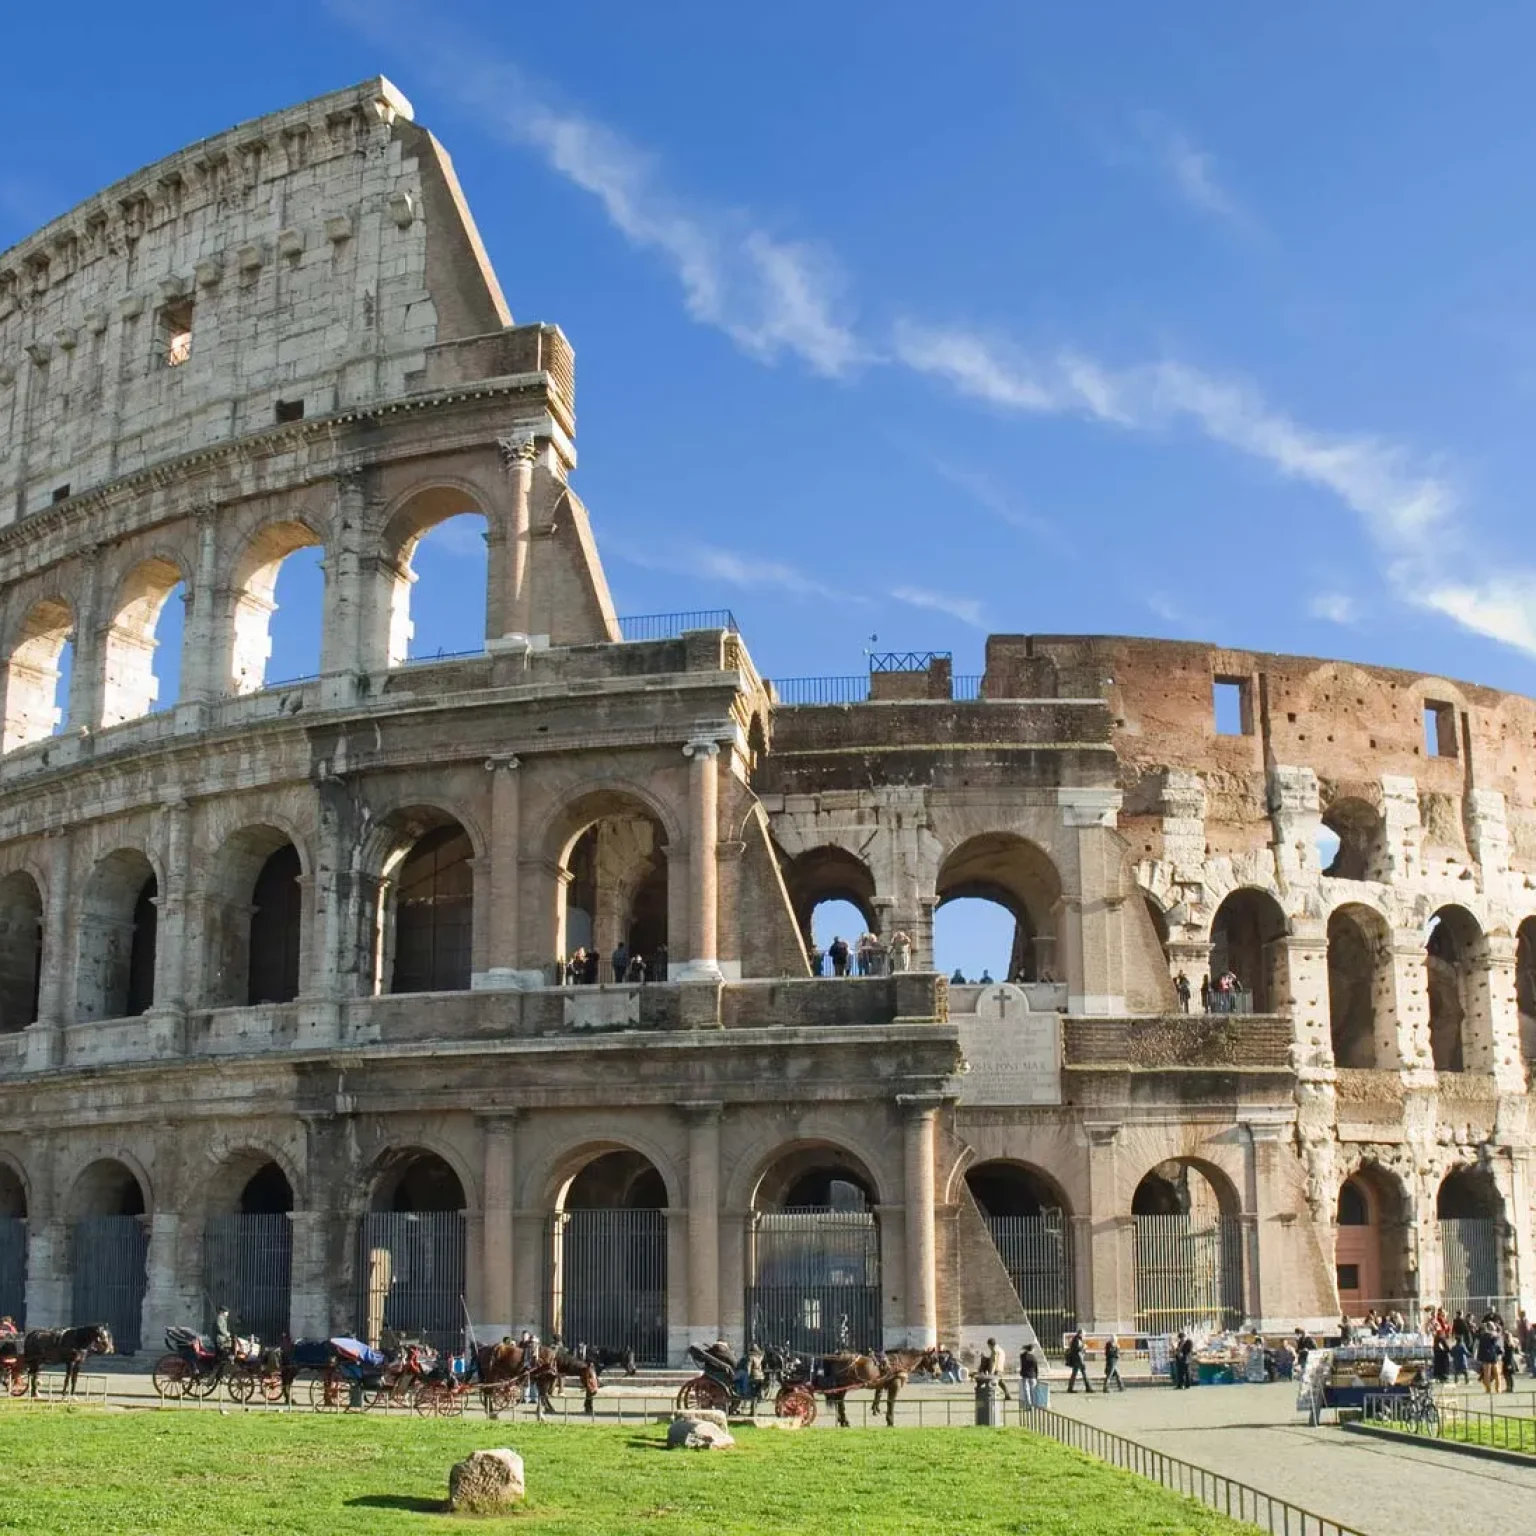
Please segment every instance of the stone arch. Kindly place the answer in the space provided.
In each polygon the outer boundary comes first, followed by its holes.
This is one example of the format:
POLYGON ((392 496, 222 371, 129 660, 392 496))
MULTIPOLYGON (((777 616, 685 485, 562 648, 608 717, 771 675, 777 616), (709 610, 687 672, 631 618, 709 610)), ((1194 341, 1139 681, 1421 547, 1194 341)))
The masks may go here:
POLYGON ((1077 1326, 1075 1242, 1071 1208, 1065 1191, 1049 1173, 1035 1165, 1013 1158, 992 1158, 973 1163, 964 1171, 957 1226, 967 1324, 1017 1319, 1009 1303, 1008 1291, 1040 1339, 1053 1339, 1077 1326))
POLYGON ((947 851, 934 881, 938 909, 957 899, 973 898, 993 902, 1014 917, 1015 929, 1007 979, 1033 981, 1058 974, 1058 950, 1064 950, 1059 932, 1063 911, 1061 878, 1051 857, 1037 844, 1012 832, 993 831, 972 835, 947 851))
POLYGON ((26 1219, 31 1212, 31 1185, 23 1163, 9 1152, 0 1150, 0 1218, 26 1219))
POLYGON ((1409 1260, 1408 1237, 1412 1227, 1409 1197, 1400 1179, 1376 1162, 1365 1159, 1341 1183, 1335 1205, 1335 1280, 1342 1314, 1358 1316, 1369 1310, 1401 1309, 1408 1316, 1414 1311, 1413 1276, 1409 1260))
POLYGON ((1010 1158, 992 1158, 970 1163, 961 1177, 983 1215, 999 1217, 1038 1217, 1054 1210, 1069 1219, 1072 1213, 1069 1198, 1060 1183, 1046 1171, 1030 1163, 1010 1158))
POLYGON ((1251 995, 1253 1012, 1266 1013, 1273 1011, 1286 988, 1286 959, 1283 941, 1290 928, 1283 909, 1273 894, 1256 886, 1239 886, 1224 898, 1211 919, 1211 971, 1214 1002, 1218 995, 1214 983, 1228 970, 1236 976, 1239 989, 1251 995))
POLYGON ((865 861, 849 850, 834 844, 823 844, 800 853, 783 865, 784 881, 798 926, 808 947, 812 946, 812 917, 816 907, 827 901, 845 901, 858 910, 868 932, 879 934, 880 914, 875 902, 876 886, 874 875, 865 861))
POLYGON ((207 1181, 204 1199, 205 1211, 212 1216, 262 1215, 290 1213, 298 1207, 300 1183, 291 1159, 283 1149, 262 1143, 246 1143, 225 1152, 207 1181))
MULTIPOLYGON (((326 549, 325 537, 303 518, 283 518, 265 523, 254 532, 239 551, 231 574, 228 636, 224 648, 222 691, 243 695, 258 691, 267 685, 266 670, 272 650, 271 620, 278 611, 276 588, 283 565, 293 555, 306 548, 326 549)), ((314 670, 319 672, 322 658, 316 654, 314 670)))
POLYGON ((1332 1048, 1335 1065, 1347 1068, 1375 1068, 1395 1065, 1399 1055, 1395 1042, 1394 978, 1391 929, 1382 913, 1363 903, 1346 903, 1331 911, 1327 925, 1329 1004, 1332 1048))
POLYGON ((1426 936, 1426 980, 1429 1004, 1429 1035, 1433 1064, 1437 1070, 1451 1072, 1489 1070, 1492 1062, 1491 1024, 1488 1015, 1487 943, 1480 923, 1465 907, 1453 904, 1440 907, 1430 919, 1426 936))
POLYGON ((1138 1328, 1161 1333, 1196 1326, 1237 1327, 1244 1310, 1244 1266, 1239 1191, 1223 1170, 1203 1158, 1179 1156, 1154 1166, 1139 1181, 1130 1201, 1135 1247, 1135 1285, 1138 1328))
POLYGON ((265 1148, 246 1145, 233 1150, 222 1159, 208 1185, 205 1198, 207 1213, 202 1232, 201 1279, 207 1325, 214 1323, 217 1309, 228 1308, 231 1325, 241 1334, 252 1334, 271 1344, 290 1328, 293 1231, 296 1187, 286 1157, 265 1148))
POLYGON ((1388 878, 1385 822, 1380 808, 1357 796, 1343 796, 1329 802, 1322 811, 1321 822, 1339 841, 1331 862, 1321 871, 1326 877, 1359 881, 1382 881, 1388 878))
POLYGON ((1242 1202, 1237 1187, 1230 1176, 1215 1163, 1199 1157, 1177 1156, 1161 1162, 1147 1171, 1137 1183, 1131 1202, 1131 1215, 1156 1215, 1189 1214, 1199 1216, 1236 1218, 1241 1214, 1242 1202))
POLYGON ((144 716, 157 706, 173 705, 174 699, 160 700, 160 682, 154 667, 158 627, 166 605, 178 588, 189 591, 187 576, 178 554, 156 553, 140 561, 127 572, 120 583, 110 610, 111 619, 104 635, 100 722, 104 728, 144 716))
POLYGON ((304 932, 302 886, 310 868, 305 846, 290 828, 274 820, 248 824, 228 835, 216 855, 205 892, 205 942, 208 948, 206 998, 211 1007, 291 1002, 298 995, 304 932))
POLYGON ((82 1020, 127 1017, 147 1012, 154 1004, 157 938, 157 910, 160 887, 158 873, 151 859, 140 848, 122 847, 100 859, 84 885, 78 913, 78 958, 75 1015, 82 1020))
MULTIPOLYGON (((487 544, 496 533, 495 501, 471 481, 454 477, 437 477, 402 492, 386 509, 380 543, 382 582, 380 598, 387 619, 385 664, 394 668, 408 659, 416 628, 411 617, 411 591, 418 578, 412 564, 417 547, 428 532, 451 519, 468 513, 484 520, 487 544)), ((481 563, 482 584, 489 586, 489 552, 481 563)), ((487 602, 487 632, 490 627, 490 610, 487 602)))
POLYGON ((145 1170, 128 1154, 118 1151, 110 1155, 98 1157, 85 1164, 71 1180, 65 1202, 65 1211, 69 1220, 76 1221, 93 1218, 148 1215, 152 1210, 152 1192, 145 1170))
POLYGON ((824 1200, 831 1199, 833 1183, 843 1183, 859 1191, 865 1209, 882 1204, 880 1186, 871 1164, 845 1143, 827 1138, 809 1138, 780 1143, 758 1166, 749 1197, 752 1210, 824 1208, 824 1200))
POLYGON ((471 1188, 467 1170, 458 1158, 447 1155, 446 1149, 419 1144, 411 1144, 388 1150, 375 1160, 369 1183, 369 1209, 376 1212, 412 1213, 417 1212, 460 1212, 470 1209, 471 1188))
POLYGON ((1516 936, 1516 993, 1522 1051, 1527 1066, 1536 1065, 1536 916, 1528 916, 1519 923, 1516 936))
POLYGON ((26 869, 15 869, 0 877, 0 1033, 14 1033, 37 1020, 40 995, 44 902, 36 880, 26 869))
POLYGON ((475 894, 474 868, 483 846, 469 820, 434 803, 418 802, 391 812, 381 823, 373 842, 378 882, 372 929, 372 969, 375 992, 406 993, 468 990, 474 963, 475 894))
POLYGON ((0 738, 0 750, 7 751, 50 737, 60 726, 68 711, 60 708, 57 697, 66 647, 72 648, 76 626, 74 608, 63 596, 53 595, 36 600, 27 611, 11 641, 6 661, 3 734, 0 738))
POLYGON ((1478 1313, 1503 1306, 1510 1290, 1506 1280, 1510 1237, 1506 1204, 1491 1169, 1480 1165, 1459 1164, 1447 1170, 1436 1191, 1436 1210, 1442 1277, 1442 1303, 1448 1310, 1459 1309, 1478 1313))
POLYGON ((118 1350, 129 1354, 140 1347, 143 1305, 147 1284, 149 1215, 153 1208, 152 1191, 141 1167, 124 1153, 119 1152, 89 1161, 71 1182, 64 1209, 71 1224, 68 1242, 71 1310, 76 1322, 103 1322, 109 1327, 118 1350))
POLYGON ((527 1186, 532 1200, 539 1208, 556 1213, 562 1210, 571 1186, 597 1160, 612 1155, 641 1160, 655 1170, 662 1183, 667 1208, 680 1208, 684 1200, 684 1177, 676 1159, 656 1140, 626 1127, 622 1135, 585 1137, 571 1145, 556 1150, 544 1161, 530 1170, 527 1186))

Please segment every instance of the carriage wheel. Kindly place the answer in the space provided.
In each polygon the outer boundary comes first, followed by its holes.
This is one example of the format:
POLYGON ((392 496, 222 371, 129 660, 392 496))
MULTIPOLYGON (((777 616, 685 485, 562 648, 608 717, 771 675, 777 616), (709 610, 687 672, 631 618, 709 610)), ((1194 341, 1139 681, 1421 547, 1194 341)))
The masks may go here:
POLYGON ((783 1419, 797 1421, 801 1427, 808 1427, 815 1422, 817 1415, 817 1404, 813 1395, 801 1387, 786 1387, 780 1389, 775 1398, 775 1417, 783 1419))
POLYGON ((152 1369, 152 1383, 158 1396, 164 1400, 172 1401, 181 1399, 187 1393, 191 1374, 189 1366, 180 1356, 172 1354, 161 1357, 152 1369))
POLYGON ((248 1404, 255 1395, 256 1378, 250 1371, 241 1369, 232 1371, 227 1377, 225 1383, 228 1395, 232 1401, 241 1404, 248 1404))
MULTIPOLYGON (((414 1395, 414 1407, 419 1416, 427 1417, 451 1415, 454 1411, 449 1401, 455 1396, 452 1388, 445 1383, 422 1382, 416 1387, 414 1395)), ((462 1413, 462 1403, 457 1410, 462 1413)))
POLYGON ((498 1381, 492 1386, 486 1387, 481 1401, 485 1403, 487 1413, 505 1413, 517 1407, 518 1400, 523 1394, 523 1389, 514 1381, 498 1381))
POLYGON ((721 1411, 727 1410, 730 1403, 730 1393, 724 1385, 707 1376, 700 1375, 685 1383, 677 1395, 675 1406, 680 1410, 691 1408, 721 1411))
POLYGON ((18 1362, 17 1367, 12 1369, 10 1373, 9 1392, 11 1396, 16 1397, 25 1395, 28 1389, 28 1379, 25 1371, 18 1362))
POLYGON ((309 1390, 310 1405, 318 1412, 336 1412, 345 1407, 349 1396, 347 1384, 328 1371, 323 1375, 311 1379, 309 1390))
POLYGON ((284 1385, 281 1370, 264 1373, 259 1377, 259 1388, 264 1401, 269 1404, 277 1404, 284 1399, 284 1385))

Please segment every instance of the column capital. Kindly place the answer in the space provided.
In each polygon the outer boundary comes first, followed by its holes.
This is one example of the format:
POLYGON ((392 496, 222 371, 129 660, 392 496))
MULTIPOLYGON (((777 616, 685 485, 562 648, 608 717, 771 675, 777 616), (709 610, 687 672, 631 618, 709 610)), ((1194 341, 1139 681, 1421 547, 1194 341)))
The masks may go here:
POLYGON ((894 1100, 909 1122, 930 1118, 945 1104, 946 1100, 943 1095, 935 1093, 920 1093, 918 1094, 897 1094, 894 1100))
POLYGON ((510 472, 525 464, 531 465, 538 457, 538 445, 535 436, 527 431, 498 438, 497 444, 503 468, 510 472))
POLYGON ((719 743, 710 736, 698 736, 691 739, 682 746, 682 754, 688 758, 713 758, 719 755, 719 743))
POLYGON ((513 754, 509 753, 489 756, 484 762, 484 767, 487 772, 494 773, 497 769, 516 770, 522 766, 520 758, 513 754))
POLYGON ((689 1124, 693 1126, 698 1126, 718 1123, 722 1115, 724 1105, 722 1101, 688 1101, 679 1103, 677 1107, 689 1124))
POLYGON ((520 1106, 500 1106, 493 1109, 479 1110, 475 1111, 475 1118, 485 1133, 511 1132, 522 1117, 524 1112, 520 1106))

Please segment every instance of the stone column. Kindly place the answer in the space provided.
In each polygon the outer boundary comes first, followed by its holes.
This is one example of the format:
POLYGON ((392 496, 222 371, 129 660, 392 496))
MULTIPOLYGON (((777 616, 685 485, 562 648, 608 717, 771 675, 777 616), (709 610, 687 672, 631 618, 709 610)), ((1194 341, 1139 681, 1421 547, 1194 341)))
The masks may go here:
POLYGON ((64 1220, 30 1216, 27 1225, 26 1285, 27 1325, 31 1327, 66 1327, 71 1325, 71 1299, 67 1291, 65 1258, 68 1236, 64 1220))
POLYGON ((495 989, 541 985, 543 972, 519 970, 521 899, 521 762, 511 754, 487 759, 485 767, 492 776, 489 864, 489 921, 487 925, 486 968, 471 977, 474 989, 495 989))
POLYGON ((149 1228, 146 1285, 142 1308, 142 1350, 158 1352, 159 1341, 168 1327, 185 1323, 189 1313, 178 1279, 177 1263, 182 1234, 182 1219, 176 1212, 157 1212, 147 1218, 149 1228))
POLYGON ((41 969, 37 1021, 26 1028, 26 1059, 29 1070, 41 1070, 63 1064, 63 1026, 67 1004, 66 979, 69 973, 71 902, 71 843, 67 832, 56 828, 47 834, 48 884, 39 963, 41 969))
POLYGON ((98 546, 90 545, 80 552, 81 573, 77 590, 72 664, 65 730, 76 733, 95 731, 100 722, 105 630, 98 620, 98 546))
POLYGON ((289 1331, 294 1338, 327 1336, 330 1325, 329 1269, 327 1261, 327 1225, 332 1218, 328 1212, 317 1210, 296 1210, 291 1215, 291 1266, 289 1331))
POLYGON ((712 738, 700 737, 689 741, 681 750, 690 760, 689 895, 688 955, 680 966, 674 961, 669 972, 670 980, 721 979, 717 956, 718 906, 718 745, 712 738))
POLYGON ((904 1165, 907 1314, 907 1336, 910 1347, 924 1348, 937 1343, 936 1227, 935 1222, 935 1125, 938 1101, 928 1097, 903 1097, 898 1100, 904 1112, 904 1165))
POLYGON ((510 481, 510 501, 502 541, 501 563, 502 579, 499 602, 502 618, 502 634, 488 640, 488 649, 524 650, 548 646, 548 636, 532 634, 531 552, 532 548, 532 495, 534 467, 538 457, 538 445, 532 437, 501 438, 499 446, 510 481))
POLYGON ((719 1206, 721 1104, 712 1102, 682 1105, 688 1120, 688 1326, 693 1336, 708 1340, 718 1336, 721 1325, 720 1290, 719 1206))
POLYGON ((1424 938, 1417 930, 1394 930, 1391 941, 1391 1007, 1389 1016, 1382 1018, 1385 985, 1376 991, 1377 1011, 1378 1065, 1384 1068, 1398 1067, 1417 1074, 1422 1082, 1433 1083, 1433 1062, 1429 1030, 1429 1001, 1424 938))
POLYGON ((188 965, 186 938, 189 876, 191 871, 190 809, 186 800, 177 795, 162 804, 161 856, 165 874, 164 888, 158 891, 153 1010, 185 1011, 185 982, 188 970, 202 970, 188 965))
POLYGON ((1486 935, 1482 946, 1483 972, 1469 977, 1471 983, 1464 1032, 1467 1070, 1493 1073, 1502 1092, 1522 1095, 1525 1091, 1525 1066, 1523 1061, 1516 984, 1517 940, 1507 935, 1486 935))
POLYGON ((1274 978, 1276 988, 1271 1010, 1290 1015, 1297 1066, 1322 1067, 1331 1063, 1331 1031, 1328 980, 1328 950, 1325 926, 1319 919, 1295 919, 1293 934, 1278 942, 1283 952, 1282 972, 1274 978))
POLYGON ((473 1319, 478 1333, 484 1331, 485 1339, 494 1341, 513 1328, 513 1219, 515 1188, 515 1112, 488 1115, 482 1119, 484 1163, 483 1280, 481 1289, 483 1316, 473 1319), (491 1325, 482 1331, 481 1323, 491 1325))
POLYGON ((323 627, 321 648, 322 702, 327 707, 344 707, 356 701, 358 677, 386 665, 388 613, 388 591, 381 589, 375 563, 364 555, 363 546, 368 533, 367 480, 362 472, 345 472, 335 477, 335 535, 326 550, 323 627), (382 604, 383 614, 374 613, 382 604))
POLYGON ((1093 1332, 1129 1333, 1135 1330, 1134 1224, 1128 1212, 1124 1214, 1119 1184, 1119 1146, 1121 1126, 1116 1122, 1089 1122, 1084 1127, 1087 1139, 1089 1182, 1089 1209, 1093 1217, 1088 1268, 1090 1293, 1078 1297, 1078 1315, 1093 1332))
POLYGON ((216 507, 206 503, 196 509, 198 529, 198 556, 196 572, 190 583, 184 634, 180 699, 174 711, 177 731, 194 731, 206 728, 211 705, 220 698, 229 683, 219 672, 227 657, 218 632, 219 594, 216 507))

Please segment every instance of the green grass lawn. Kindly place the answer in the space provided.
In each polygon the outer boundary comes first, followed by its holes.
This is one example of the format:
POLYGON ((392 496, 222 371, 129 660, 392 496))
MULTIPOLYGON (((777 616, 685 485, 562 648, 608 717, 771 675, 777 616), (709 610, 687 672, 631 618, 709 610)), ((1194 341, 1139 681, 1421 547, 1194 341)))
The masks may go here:
POLYGON ((1472 1399, 1471 1411, 1442 1404, 1438 1431, 1398 1424, 1369 1422, 1367 1426, 1376 1432, 1413 1439, 1433 1436, 1447 1442, 1485 1447, 1524 1454, 1536 1464, 1536 1418, 1523 1411, 1502 1412, 1504 1405, 1495 1400, 1493 1411, 1481 1407, 1477 1399, 1472 1399))
POLYGON ((0 1531, 67 1536, 234 1536, 431 1532, 465 1528, 590 1536, 757 1533, 930 1536, 934 1533, 1028 1533, 1032 1536, 1136 1536, 1174 1532, 1230 1536, 1253 1529, 1019 1430, 921 1429, 782 1432, 744 1427, 732 1451, 666 1452, 663 1429, 433 1421, 305 1414, 0 1410, 0 1531), (502 1520, 461 1520, 441 1513, 449 1466, 471 1449, 511 1446, 525 1457, 530 1498, 522 1514, 502 1520))

